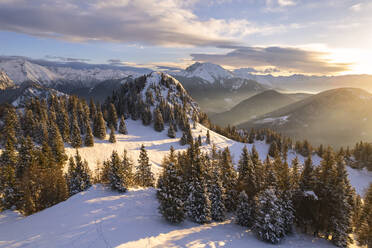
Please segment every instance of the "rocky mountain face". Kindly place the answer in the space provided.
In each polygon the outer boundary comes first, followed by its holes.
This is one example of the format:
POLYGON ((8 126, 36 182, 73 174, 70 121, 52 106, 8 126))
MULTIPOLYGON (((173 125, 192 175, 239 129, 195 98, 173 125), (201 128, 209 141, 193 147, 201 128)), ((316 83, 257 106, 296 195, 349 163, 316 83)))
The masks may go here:
POLYGON ((13 87, 14 85, 13 81, 10 79, 6 73, 0 70, 0 90, 4 90, 10 87, 13 87))

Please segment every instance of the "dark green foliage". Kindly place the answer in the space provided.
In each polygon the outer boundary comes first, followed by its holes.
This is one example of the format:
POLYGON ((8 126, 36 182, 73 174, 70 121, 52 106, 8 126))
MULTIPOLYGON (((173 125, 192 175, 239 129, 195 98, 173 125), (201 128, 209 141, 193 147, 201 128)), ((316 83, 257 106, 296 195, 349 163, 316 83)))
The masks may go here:
POLYGON ((257 208, 255 221, 253 229, 257 237, 262 240, 268 242, 275 244, 280 242, 283 237, 285 236, 285 232, 283 224, 282 211, 281 205, 279 201, 273 188, 270 187, 259 194, 257 201, 257 208))
POLYGON ((111 160, 108 162, 109 164, 108 176, 109 182, 111 189, 116 190, 120 192, 125 192, 127 191, 128 183, 126 180, 125 169, 123 161, 120 158, 117 152, 115 151, 114 150, 111 156, 111 160))
POLYGON ((237 197, 236 185, 237 183, 237 174, 233 166, 229 149, 227 146, 221 154, 220 162, 219 166, 221 171, 221 181, 226 193, 225 204, 227 211, 234 211, 235 209, 237 197))
POLYGON ((187 136, 185 132, 184 131, 180 140, 180 144, 183 146, 187 144, 187 136))
POLYGON ((103 118, 102 112, 99 109, 97 112, 97 115, 94 121, 93 130, 93 132, 94 136, 102 140, 106 138, 106 127, 105 122, 103 118))
POLYGON ((110 129, 110 133, 109 142, 112 143, 116 143, 115 130, 115 129, 112 125, 110 129))
POLYGON ((109 103, 108 109, 107 126, 111 128, 112 127, 116 130, 117 128, 118 118, 115 106, 111 103, 110 105, 109 103))
POLYGON ((74 158, 70 157, 68 165, 68 173, 66 177, 70 196, 80 192, 84 191, 91 186, 91 174, 90 170, 86 161, 82 161, 82 159, 77 149, 74 158))
POLYGON ((206 138, 206 142, 207 144, 211 144, 210 135, 210 133, 208 129, 207 131, 206 138))
POLYGON ((173 138, 175 138, 176 137, 176 133, 174 129, 173 124, 170 124, 168 131, 168 137, 173 138))
POLYGON ((151 164, 149 163, 149 159, 145 148, 143 144, 140 149, 140 153, 138 161, 138 164, 136 168, 135 179, 135 181, 138 186, 145 187, 153 187, 155 183, 154 175, 153 174, 151 170, 151 164))
POLYGON ((126 125, 124 118, 124 117, 125 116, 121 115, 119 127, 119 133, 124 134, 128 134, 127 128, 126 125))
POLYGON ((212 168, 210 185, 208 185, 209 187, 209 196, 211 204, 211 216, 212 220, 217 221, 221 221, 225 220, 226 216, 225 197, 225 191, 223 187, 221 182, 220 177, 217 166, 216 166, 212 168))
POLYGON ((163 167, 163 171, 159 179, 159 183, 158 188, 157 195, 159 202, 159 211, 163 216, 167 220, 172 223, 180 223, 185 219, 185 215, 184 202, 182 197, 184 193, 183 191, 184 189, 182 183, 182 176, 180 168, 178 168, 176 158, 174 153, 174 149, 171 147, 169 156, 165 158, 162 165, 163 167))
POLYGON ((239 193, 238 201, 236 211, 236 220, 239 225, 247 227, 252 227, 254 223, 254 213, 255 207, 254 203, 256 203, 252 200, 249 200, 247 194, 243 191, 239 193))
POLYGON ((367 245, 367 247, 372 247, 372 183, 371 183, 365 196, 362 211, 360 218, 360 221, 359 226, 357 230, 357 239, 360 245, 367 245))
POLYGON ((163 131, 164 129, 164 121, 161 113, 159 109, 160 108, 156 108, 154 112, 154 129, 159 132, 163 131))
POLYGON ((72 121, 72 130, 70 138, 71 142, 71 146, 75 148, 78 148, 82 146, 82 142, 81 135, 80 126, 79 128, 78 122, 76 117, 74 117, 72 121))
POLYGON ((84 141, 84 145, 88 147, 90 147, 94 146, 94 139, 92 131, 90 126, 88 123, 86 133, 84 141))

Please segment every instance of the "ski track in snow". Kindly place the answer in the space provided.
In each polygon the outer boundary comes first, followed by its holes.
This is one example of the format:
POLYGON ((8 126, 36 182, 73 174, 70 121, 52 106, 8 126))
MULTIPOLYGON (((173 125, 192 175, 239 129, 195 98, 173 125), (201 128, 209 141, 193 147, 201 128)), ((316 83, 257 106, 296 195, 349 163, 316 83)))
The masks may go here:
MULTIPOLYGON (((43 248, 58 247, 85 248, 116 247, 120 248, 167 247, 273 247, 273 245, 262 242, 255 237, 250 230, 235 224, 232 216, 223 222, 214 222, 209 224, 201 225, 186 221, 181 224, 173 225, 165 221, 157 210, 158 205, 155 194, 155 189, 151 188, 145 189, 131 189, 128 193, 121 194, 112 191, 101 185, 94 185, 88 190, 73 196, 64 202, 25 218, 16 220, 11 223, 0 224, 0 247, 34 247, 43 248)), ((333 247, 330 243, 324 240, 301 234, 294 234, 286 238, 282 243, 274 247, 333 247)), ((6 211, 1 215, 11 215, 12 211, 6 211)))

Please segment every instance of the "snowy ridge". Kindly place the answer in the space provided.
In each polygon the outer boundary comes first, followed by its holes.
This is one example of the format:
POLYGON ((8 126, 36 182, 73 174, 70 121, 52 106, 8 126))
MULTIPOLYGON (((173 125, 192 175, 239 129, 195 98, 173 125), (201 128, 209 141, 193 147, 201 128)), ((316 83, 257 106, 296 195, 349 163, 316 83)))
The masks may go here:
POLYGON ((20 84, 27 81, 37 82, 45 86, 51 86, 56 84, 60 85, 64 83, 69 83, 76 82, 81 87, 84 82, 83 86, 94 86, 96 83, 111 79, 121 79, 130 76, 137 77, 143 74, 142 73, 130 70, 110 69, 102 69, 97 67, 76 69, 71 67, 67 64, 64 66, 40 65, 32 61, 27 60, 26 58, 16 57, 0 57, 0 70, 2 70, 12 79, 15 84, 20 84))

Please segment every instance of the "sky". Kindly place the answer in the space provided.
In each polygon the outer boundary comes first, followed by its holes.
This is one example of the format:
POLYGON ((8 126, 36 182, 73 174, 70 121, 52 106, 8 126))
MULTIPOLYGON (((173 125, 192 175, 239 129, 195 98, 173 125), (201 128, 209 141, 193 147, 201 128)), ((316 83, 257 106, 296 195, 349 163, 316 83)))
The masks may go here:
POLYGON ((40 59, 60 61, 80 61, 90 63, 107 63, 156 68, 163 66, 184 68, 196 62, 209 62, 219 64, 228 69, 246 68, 258 74, 270 72, 277 75, 287 75, 296 73, 318 75, 363 74, 372 74, 372 1, 363 0, 181 0, 0 0, 0 55, 17 55, 40 59))

